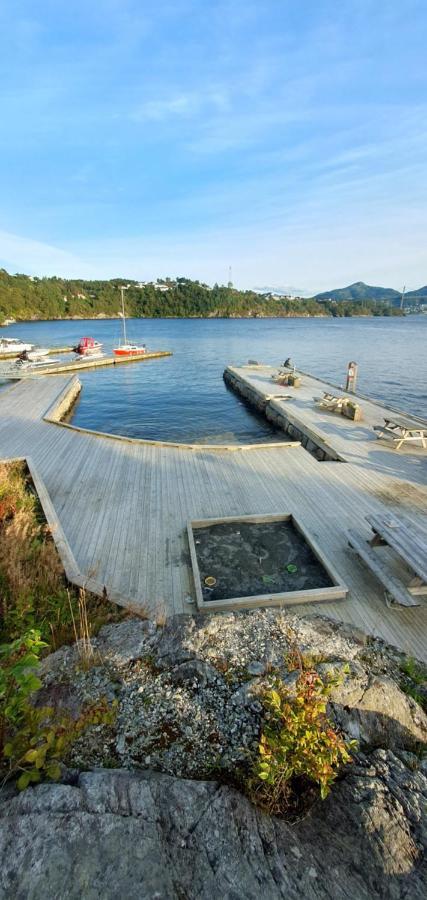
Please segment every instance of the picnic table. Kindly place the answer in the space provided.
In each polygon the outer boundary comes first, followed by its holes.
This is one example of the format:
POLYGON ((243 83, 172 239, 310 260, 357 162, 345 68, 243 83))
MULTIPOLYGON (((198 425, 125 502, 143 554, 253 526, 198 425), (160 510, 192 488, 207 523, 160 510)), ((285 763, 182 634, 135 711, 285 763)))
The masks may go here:
POLYGON ((386 544, 393 549, 413 573, 412 579, 408 586, 408 590, 412 593, 427 593, 427 536, 412 524, 407 524, 402 520, 393 515, 385 516, 367 516, 366 518, 374 533, 374 535, 369 544, 373 547, 386 544))
POLYGON ((418 605, 417 595, 427 594, 427 534, 411 523, 407 523, 392 514, 383 516, 373 515, 365 517, 373 532, 372 538, 367 542, 354 532, 348 532, 349 543, 385 588, 386 601, 390 606, 390 600, 395 600, 398 604, 406 606, 418 605), (390 547, 410 572, 409 584, 405 584, 390 570, 390 566, 376 553, 374 548, 386 545, 390 547))
POLYGON ((384 426, 374 426, 374 430, 376 431, 379 438, 384 437, 390 437, 396 444, 396 449, 400 449, 402 444, 415 441, 421 441, 423 449, 427 447, 427 427, 418 424, 395 416, 394 417, 384 417, 384 426))

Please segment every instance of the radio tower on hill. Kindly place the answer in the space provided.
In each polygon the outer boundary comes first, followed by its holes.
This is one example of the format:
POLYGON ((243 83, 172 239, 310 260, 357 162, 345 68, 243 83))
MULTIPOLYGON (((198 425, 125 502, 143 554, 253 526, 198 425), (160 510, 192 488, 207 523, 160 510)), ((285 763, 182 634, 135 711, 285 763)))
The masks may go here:
POLYGON ((233 267, 229 266, 229 278, 227 287, 230 289, 234 288, 233 287, 232 276, 232 268, 233 267))

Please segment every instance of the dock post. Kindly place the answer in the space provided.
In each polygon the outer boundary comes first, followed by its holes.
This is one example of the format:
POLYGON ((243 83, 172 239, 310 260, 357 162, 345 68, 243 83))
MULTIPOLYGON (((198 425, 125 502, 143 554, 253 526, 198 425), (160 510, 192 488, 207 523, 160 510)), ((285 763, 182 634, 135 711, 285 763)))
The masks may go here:
POLYGON ((354 392, 356 387, 358 371, 358 364, 352 360, 348 365, 346 385, 346 391, 350 392, 354 392))

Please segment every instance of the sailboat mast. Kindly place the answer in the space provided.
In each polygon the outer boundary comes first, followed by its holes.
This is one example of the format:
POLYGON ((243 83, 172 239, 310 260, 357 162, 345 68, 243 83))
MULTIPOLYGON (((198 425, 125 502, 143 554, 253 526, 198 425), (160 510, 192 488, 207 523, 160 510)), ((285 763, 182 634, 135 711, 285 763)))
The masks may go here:
POLYGON ((127 343, 126 332, 126 325, 124 303, 124 289, 122 286, 120 289, 121 293, 122 307, 123 331, 124 342, 125 344, 127 343))

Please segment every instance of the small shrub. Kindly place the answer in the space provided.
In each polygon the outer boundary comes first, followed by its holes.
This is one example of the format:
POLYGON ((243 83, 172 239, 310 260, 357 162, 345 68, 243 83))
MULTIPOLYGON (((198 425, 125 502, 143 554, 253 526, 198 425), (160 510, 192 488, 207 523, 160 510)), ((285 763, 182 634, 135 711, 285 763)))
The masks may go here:
POLYGON ((408 657, 400 663, 399 669, 401 674, 400 681, 400 687, 406 694, 414 699, 421 707, 427 713, 427 698, 425 690, 427 683, 427 667, 421 663, 417 662, 413 657, 408 657))
POLYGON ((249 783, 249 790, 253 800, 273 814, 283 814, 290 803, 292 791, 297 780, 319 785, 322 800, 327 796, 341 765, 351 761, 350 751, 357 745, 354 741, 346 742, 336 731, 326 715, 327 697, 331 689, 331 683, 325 684, 316 672, 301 672, 294 696, 279 679, 275 679, 273 686, 264 694, 265 721, 258 748, 259 754, 253 768, 249 783))
POLYGON ((103 700, 89 706, 74 720, 69 714, 56 715, 52 707, 37 708, 30 701, 41 686, 37 673, 40 654, 45 646, 38 631, 34 630, 13 643, 0 645, 0 768, 4 781, 13 776, 19 775, 17 783, 19 789, 24 789, 31 783, 35 783, 47 778, 54 780, 60 777, 60 762, 72 745, 89 726, 97 724, 112 724, 115 717, 115 705, 110 706, 103 700))
POLYGON ((427 667, 417 662, 413 657, 407 657, 400 665, 400 671, 407 676, 416 684, 424 684, 427 680, 427 667))

